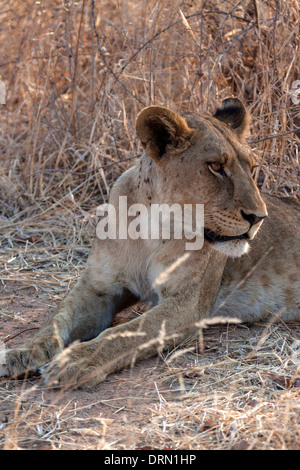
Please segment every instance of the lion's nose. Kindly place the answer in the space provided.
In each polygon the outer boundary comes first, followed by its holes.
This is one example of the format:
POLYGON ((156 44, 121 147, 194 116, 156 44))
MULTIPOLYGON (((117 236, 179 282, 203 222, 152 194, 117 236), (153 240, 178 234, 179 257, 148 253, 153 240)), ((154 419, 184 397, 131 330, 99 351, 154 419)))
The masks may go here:
POLYGON ((244 219, 245 219, 252 225, 254 225, 258 223, 264 219, 267 215, 261 216, 257 216, 256 214, 252 213, 248 214, 241 210, 241 213, 244 219))

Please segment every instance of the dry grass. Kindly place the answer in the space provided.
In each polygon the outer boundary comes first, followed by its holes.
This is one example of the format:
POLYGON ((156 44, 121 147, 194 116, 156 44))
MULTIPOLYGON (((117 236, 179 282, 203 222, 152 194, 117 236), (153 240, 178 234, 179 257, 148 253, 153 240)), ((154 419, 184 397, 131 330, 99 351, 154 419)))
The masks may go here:
POLYGON ((0 442, 5 449, 33 448, 66 449, 171 449, 206 450, 211 449, 226 450, 233 449, 288 450, 300 448, 299 352, 295 355, 295 336, 300 332, 299 325, 279 325, 213 327, 204 332, 204 349, 200 352, 198 343, 188 342, 190 351, 172 360, 172 353, 157 365, 145 361, 137 374, 135 368, 120 375, 112 376, 93 394, 84 392, 51 392, 37 382, 13 384, 8 383, 0 389, 2 420, 0 427, 0 442))
MULTIPOLYGON (((143 106, 155 103, 168 106, 177 111, 213 111, 222 98, 234 94, 247 103, 252 115, 252 132, 250 140, 259 164, 256 178, 261 189, 276 194, 299 196, 299 158, 300 120, 299 107, 291 99, 292 84, 299 79, 299 0, 199 1, 114 1, 12 0, 0 11, 0 34, 1 42, 0 77, 7 85, 7 104, 0 106, 1 125, 0 134, 1 268, 0 277, 3 287, 21 283, 23 287, 32 286, 57 301, 75 281, 85 261, 93 235, 95 211, 98 204, 107 200, 111 186, 118 176, 142 152, 134 128, 135 116, 143 106)), ((149 398, 146 421, 136 424, 136 437, 128 443, 119 439, 113 415, 109 427, 93 418, 80 428, 73 406, 60 401, 48 407, 26 387, 26 401, 19 404, 21 393, 19 389, 3 388, 1 398, 4 405, 11 403, 13 422, 0 424, 0 443, 8 448, 29 447, 32 435, 39 442, 49 442, 55 448, 74 447, 78 441, 81 448, 135 448, 144 446, 182 448, 257 448, 284 449, 299 448, 299 387, 296 364, 291 363, 291 347, 298 329, 281 325, 266 330, 258 328, 243 336, 241 327, 233 328, 230 339, 221 342, 217 334, 226 335, 226 330, 212 329, 213 347, 195 359, 192 352, 165 365, 155 378, 157 387, 153 392, 153 378, 131 385, 143 387, 149 398), (267 335, 255 357, 251 356, 265 330, 267 335), (77 437, 74 429, 82 429, 77 437)), ((205 338, 210 343, 208 329, 205 338)))

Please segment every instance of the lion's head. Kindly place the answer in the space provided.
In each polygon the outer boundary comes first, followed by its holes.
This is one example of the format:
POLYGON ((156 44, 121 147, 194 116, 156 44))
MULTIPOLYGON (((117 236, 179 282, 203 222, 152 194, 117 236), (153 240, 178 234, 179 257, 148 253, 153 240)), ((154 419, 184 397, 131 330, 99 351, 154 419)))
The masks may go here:
POLYGON ((244 141, 249 128, 249 116, 243 104, 236 97, 224 100, 213 116, 205 114, 188 114, 183 117, 166 108, 155 106, 147 107, 138 114, 136 125, 137 133, 148 155, 155 164, 163 183, 160 188, 161 202, 172 202, 204 204, 205 224, 205 238, 217 249, 231 256, 239 256, 248 250, 249 240, 253 239, 267 214, 266 208, 253 179, 255 162, 250 150, 244 141))

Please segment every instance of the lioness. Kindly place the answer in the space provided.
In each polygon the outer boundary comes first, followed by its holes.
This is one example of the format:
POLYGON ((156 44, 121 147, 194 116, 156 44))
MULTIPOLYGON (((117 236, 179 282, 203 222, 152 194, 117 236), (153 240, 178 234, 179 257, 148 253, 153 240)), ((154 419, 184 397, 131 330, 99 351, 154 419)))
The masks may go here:
POLYGON ((249 126, 249 117, 244 105, 236 98, 225 99, 214 115, 189 114, 183 117, 165 107, 151 106, 141 111, 137 118, 136 129, 145 151, 141 159, 115 182, 110 197, 110 203, 117 209, 120 196, 127 196, 128 204, 141 203, 148 207, 152 204, 204 204, 204 243, 202 249, 186 252, 185 239, 113 239, 101 240, 96 237, 84 273, 74 288, 51 317, 31 340, 22 347, 7 351, 1 374, 13 377, 22 375, 29 371, 40 370, 46 382, 55 386, 91 387, 104 380, 107 375, 130 365, 136 360, 155 355, 159 349, 173 346, 195 332, 203 319, 215 316, 234 318, 248 322, 262 320, 272 314, 286 320, 299 320, 300 292, 300 205, 295 199, 261 196, 253 180, 254 159, 244 142, 249 126), (153 305, 146 313, 127 323, 108 328, 117 312, 145 297, 152 298, 153 305))

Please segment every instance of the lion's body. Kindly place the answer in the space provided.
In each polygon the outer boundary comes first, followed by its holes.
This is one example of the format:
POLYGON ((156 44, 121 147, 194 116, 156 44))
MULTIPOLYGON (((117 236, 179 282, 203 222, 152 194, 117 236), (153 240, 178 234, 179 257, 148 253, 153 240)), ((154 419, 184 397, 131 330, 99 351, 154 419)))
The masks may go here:
POLYGON ((201 249, 187 252, 184 239, 113 239, 101 240, 96 238, 81 279, 54 314, 31 341, 19 349, 8 351, 3 371, 10 376, 22 375, 27 368, 34 370, 50 362, 42 371, 47 383, 92 386, 104 379, 107 375, 131 364, 136 360, 155 354, 159 349, 173 345, 196 331, 203 319, 213 316, 235 318, 248 322, 262 320, 271 315, 287 320, 299 319, 300 293, 300 205, 295 200, 274 198, 266 195, 262 199, 251 176, 252 158, 242 139, 248 125, 246 112, 238 101, 228 100, 214 117, 193 115, 183 118, 165 108, 151 107, 142 111, 137 120, 137 131, 146 151, 138 163, 121 176, 111 191, 110 202, 117 210, 121 196, 126 196, 128 206, 138 203, 148 207, 154 204, 204 204, 205 243, 201 249), (146 297, 152 301, 152 307, 143 315, 128 323, 109 328, 114 315, 124 307, 146 297), (70 343, 69 351, 58 352, 70 343), (269 210, 269 217, 262 223, 269 210), (85 342, 70 344, 76 340, 85 342))

